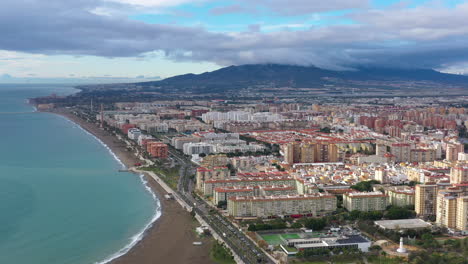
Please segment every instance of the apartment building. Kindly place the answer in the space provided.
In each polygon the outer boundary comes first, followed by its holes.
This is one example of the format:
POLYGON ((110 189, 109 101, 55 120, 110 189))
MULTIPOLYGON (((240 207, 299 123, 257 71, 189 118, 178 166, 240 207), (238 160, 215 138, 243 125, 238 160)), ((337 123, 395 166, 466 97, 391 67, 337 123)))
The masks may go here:
POLYGON ((209 154, 214 152, 214 145, 201 142, 199 143, 187 143, 183 145, 183 153, 187 155, 202 154, 209 154))
POLYGON ((398 162, 405 162, 410 161, 410 157, 411 147, 409 143, 393 143, 390 150, 392 155, 396 156, 395 157, 395 161, 398 162))
POLYGON ((459 164, 452 168, 450 174, 450 183, 454 184, 467 183, 468 183, 468 164, 459 164))
POLYGON ((389 204, 400 207, 413 206, 415 205, 415 192, 414 188, 408 187, 395 187, 390 189, 389 189, 387 193, 389 197, 389 204))
POLYGON ((152 123, 146 124, 141 126, 141 128, 145 130, 149 133, 151 134, 158 133, 167 133, 169 129, 169 127, 167 123, 161 122, 157 122, 159 123, 152 123))
POLYGON ((188 143, 197 143, 201 141, 201 138, 195 137, 175 137, 171 139, 171 145, 175 147, 175 148, 179 150, 183 150, 183 146, 188 143))
POLYGON ((152 141, 154 142, 148 142, 146 146, 147 150, 147 151, 152 157, 157 158, 166 159, 168 156, 168 146, 165 144, 161 142, 156 142, 152 141))
POLYGON ((355 211, 353 210, 362 211, 381 211, 385 210, 388 205, 388 195, 384 194, 380 192, 356 192, 352 193, 345 193, 343 196, 343 206, 349 211, 355 211))
POLYGON ((389 182, 388 179, 388 173, 386 169, 384 168, 377 168, 374 173, 374 179, 378 181, 383 184, 389 182))
POLYGON ((415 210, 417 215, 426 217, 427 216, 435 215, 436 211, 437 193, 438 188, 437 184, 433 183, 427 183, 425 184, 416 185, 415 190, 415 210))
POLYGON ((230 175, 230 170, 225 166, 214 166, 212 167, 199 167, 197 168, 196 177, 196 185, 197 189, 202 191, 204 186, 205 181, 213 179, 220 180, 228 178, 230 175))
POLYGON ((255 196, 254 187, 250 186, 242 187, 229 186, 231 187, 219 187, 214 189, 213 192, 213 201, 216 206, 219 202, 226 201, 231 197, 240 196, 248 197, 251 196, 255 196))
POLYGON ((457 208, 457 199, 462 190, 456 188, 452 189, 453 188, 447 188, 449 189, 439 191, 437 195, 436 214, 436 223, 442 226, 449 228, 456 228, 457 208))
POLYGON ((339 162, 338 148, 336 144, 322 143, 301 143, 293 142, 295 143, 290 143, 283 146, 284 158, 286 163, 290 164, 303 163, 328 162, 339 162))
POLYGON ((417 163, 426 162, 430 162, 435 160, 436 158, 436 153, 435 149, 412 149, 410 152, 410 162, 419 162, 417 163))
POLYGON ((282 216, 298 215, 313 216, 321 216, 336 210, 337 204, 337 200, 336 196, 328 194, 316 193, 318 194, 300 195, 270 196, 254 197, 247 196, 245 197, 238 196, 229 198, 227 207, 229 215, 240 218, 245 217, 259 217, 282 216))
POLYGON ((457 202, 456 223, 456 229, 461 231, 465 234, 468 234, 468 196, 462 196, 457 198, 457 202))
POLYGON ((449 143, 448 145, 447 143, 446 154, 446 160, 450 161, 454 161, 458 160, 458 154, 460 153, 464 153, 464 145, 459 143, 449 143))
POLYGON ((254 186, 264 186, 281 185, 296 186, 296 181, 293 177, 289 176, 284 176, 270 177, 249 177, 224 179, 216 180, 218 179, 205 180, 203 185, 203 189, 204 195, 213 195, 213 191, 215 188, 224 187, 237 186, 235 187, 254 186))
POLYGON ((297 194, 297 190, 294 186, 284 185, 278 185, 274 186, 257 186, 237 187, 231 186, 233 187, 223 187, 215 188, 213 192, 214 203, 217 204, 221 201, 227 201, 230 197, 241 196, 276 196, 293 195, 297 194))

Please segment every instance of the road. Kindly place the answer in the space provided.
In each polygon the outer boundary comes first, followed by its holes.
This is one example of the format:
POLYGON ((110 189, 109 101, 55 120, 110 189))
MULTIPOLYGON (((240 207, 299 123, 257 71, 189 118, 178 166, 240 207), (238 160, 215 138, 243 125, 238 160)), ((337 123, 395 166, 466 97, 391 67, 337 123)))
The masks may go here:
MULTIPOLYGON (((235 226, 227 219, 214 209, 204 200, 193 196, 194 182, 190 176, 195 174, 196 168, 186 156, 174 149, 170 147, 169 152, 170 156, 180 164, 179 176, 179 180, 176 193, 173 193, 170 187, 161 180, 155 173, 147 172, 165 188, 167 192, 172 192, 182 206, 188 208, 192 207, 195 213, 216 232, 216 233, 234 252, 241 261, 246 264, 264 263, 267 264, 275 264, 274 260, 260 249, 235 226)), ((139 153, 137 144, 132 144, 125 140, 128 145, 139 153)), ((85 114, 87 120, 93 122, 90 114, 85 114)), ((129 169, 138 172, 143 172, 134 167, 129 169)))
POLYGON ((193 196, 194 184, 190 177, 195 173, 195 167, 187 157, 173 149, 170 149, 169 154, 181 164, 178 187, 178 194, 186 203, 193 206, 193 210, 217 233, 220 235, 225 242, 241 259, 245 264, 264 263, 272 264, 276 263, 260 249, 241 231, 216 210, 212 209, 210 205, 204 200, 193 196))

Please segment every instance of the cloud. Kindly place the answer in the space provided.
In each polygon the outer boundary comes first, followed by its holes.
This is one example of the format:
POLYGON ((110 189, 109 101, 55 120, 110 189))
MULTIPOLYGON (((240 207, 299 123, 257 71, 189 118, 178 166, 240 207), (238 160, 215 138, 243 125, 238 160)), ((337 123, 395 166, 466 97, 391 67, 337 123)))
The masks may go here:
POLYGON ((177 6, 183 4, 192 3, 190 4, 204 2, 207 0, 105 0, 109 2, 114 2, 132 5, 136 6, 151 7, 162 7, 177 6))
POLYGON ((215 14, 238 13, 254 13, 258 12, 258 9, 268 10, 277 14, 290 16, 297 15, 301 15, 314 13, 363 8, 369 7, 369 0, 328 0, 324 1, 320 0, 290 0, 286 1, 282 0, 236 0, 237 4, 214 8, 212 11, 215 14))
MULTIPOLYGON (((453 8, 427 6, 412 8, 400 5, 383 10, 367 8, 368 0, 322 1, 298 0, 283 1, 277 0, 260 0, 248 2, 256 6, 265 6, 279 14, 288 15, 341 9, 362 8, 341 16, 356 22, 352 24, 305 27, 301 24, 280 25, 272 32, 262 32, 261 28, 268 25, 255 25, 248 27, 247 31, 222 33, 211 32, 201 26, 188 26, 149 24, 128 19, 118 11, 135 6, 167 6, 189 2, 184 0, 168 1, 112 0, 76 0, 72 1, 52 0, 6 0, 0 10, 0 50, 10 50, 0 56, 0 68, 3 59, 18 62, 13 51, 40 54, 91 55, 105 57, 140 57, 151 56, 154 52, 161 53, 167 58, 178 61, 206 61, 224 65, 252 63, 275 63, 309 65, 337 69, 348 69, 360 65, 383 65, 388 66, 437 68, 463 64, 468 61, 468 28, 465 21, 468 16, 468 4, 461 4, 453 8), (296 27, 296 31, 288 30, 291 26, 296 27)), ((214 12, 220 14, 240 9, 234 5, 214 12)))
POLYGON ((0 74, 0 79, 11 79, 14 77, 9 74, 2 74, 1 76, 0 74))
POLYGON ((241 5, 235 4, 237 5, 232 5, 216 7, 210 10, 210 13, 214 15, 221 15, 237 13, 248 13, 254 10, 255 9, 250 9, 241 5))

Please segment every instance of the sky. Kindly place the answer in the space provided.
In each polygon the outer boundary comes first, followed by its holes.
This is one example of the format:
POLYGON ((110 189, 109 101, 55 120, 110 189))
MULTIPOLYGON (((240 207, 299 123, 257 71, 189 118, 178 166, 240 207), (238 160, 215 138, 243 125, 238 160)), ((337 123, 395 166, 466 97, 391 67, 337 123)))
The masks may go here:
POLYGON ((0 82, 11 82, 29 80, 55 80, 76 82, 152 80, 187 73, 199 73, 215 70, 224 66, 259 63, 271 63, 301 65, 312 65, 328 69, 347 70, 362 66, 383 67, 428 68, 454 73, 468 73, 468 0, 438 0, 434 1, 414 0, 401 1, 393 0, 154 0, 2 0, 0 11, 0 82))

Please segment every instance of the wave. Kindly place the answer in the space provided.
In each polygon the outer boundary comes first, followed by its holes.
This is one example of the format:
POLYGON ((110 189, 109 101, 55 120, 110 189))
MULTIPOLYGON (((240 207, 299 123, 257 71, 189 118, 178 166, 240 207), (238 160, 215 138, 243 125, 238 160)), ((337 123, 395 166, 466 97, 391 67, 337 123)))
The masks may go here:
MULTIPOLYGON (((147 192, 150 193, 153 199, 156 203, 156 208, 155 213, 150 221, 145 226, 142 230, 135 235, 130 238, 130 242, 125 246, 115 253, 111 255, 104 260, 93 263, 96 264, 105 264, 110 262, 124 255, 130 251, 134 246, 144 238, 145 233, 156 221, 162 215, 161 204, 155 192, 151 188, 148 183, 143 174, 139 174, 139 177, 147 192)), ((100 139, 90 132, 85 129, 75 122, 63 116, 59 115, 60 116, 92 137, 105 147, 114 158, 122 167, 122 169, 127 169, 127 168, 117 155, 113 152, 111 148, 107 145, 100 139)))
POLYGON ((85 129, 75 122, 61 115, 58 115, 61 117, 72 124, 76 127, 80 129, 92 137, 108 150, 108 151, 119 164, 121 165, 122 169, 127 169, 126 165, 122 162, 118 156, 113 152, 111 148, 100 139, 96 136, 87 130, 85 129))
POLYGON ((156 201, 157 207, 155 215, 153 217, 149 223, 138 233, 131 238, 131 242, 117 252, 110 256, 104 260, 99 262, 95 262, 95 264, 105 264, 110 262, 126 254, 139 242, 143 239, 145 234, 148 229, 152 227, 156 220, 162 215, 161 206, 160 202, 156 195, 153 191, 148 185, 148 182, 145 180, 144 175, 140 174, 140 178, 146 189, 152 196, 155 201, 156 201))

